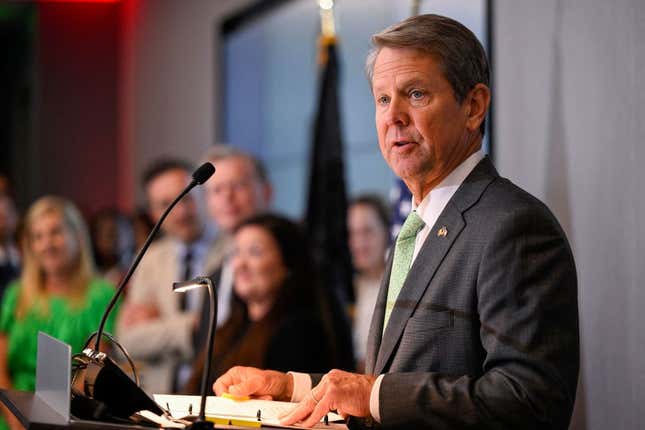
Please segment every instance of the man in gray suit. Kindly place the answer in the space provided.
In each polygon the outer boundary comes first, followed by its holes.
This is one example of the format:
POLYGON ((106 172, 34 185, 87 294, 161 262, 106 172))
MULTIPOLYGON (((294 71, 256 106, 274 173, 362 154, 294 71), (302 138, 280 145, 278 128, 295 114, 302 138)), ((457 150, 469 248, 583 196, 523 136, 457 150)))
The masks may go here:
POLYGON ((412 17, 374 36, 367 69, 375 102, 375 117, 380 149, 391 169, 406 182, 413 195, 413 210, 399 233, 381 288, 368 339, 366 376, 333 370, 322 377, 235 367, 215 382, 214 391, 242 395, 264 396, 301 402, 284 420, 285 425, 303 420, 305 426, 311 426, 332 409, 350 418, 350 426, 395 429, 450 429, 473 428, 510 429, 567 429, 575 398, 579 361, 576 270, 568 242, 556 219, 541 202, 498 175, 490 160, 480 150, 490 98, 488 62, 484 50, 473 34, 454 20, 434 15, 412 17))

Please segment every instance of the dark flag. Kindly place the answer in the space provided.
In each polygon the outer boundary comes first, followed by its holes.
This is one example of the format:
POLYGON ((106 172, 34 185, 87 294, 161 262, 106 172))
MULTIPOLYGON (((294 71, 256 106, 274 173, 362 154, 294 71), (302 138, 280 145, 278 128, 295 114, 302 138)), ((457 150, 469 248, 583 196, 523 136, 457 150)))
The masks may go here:
POLYGON ((346 220, 347 210, 338 93, 338 65, 334 37, 322 37, 321 41, 321 58, 322 70, 318 110, 315 124, 310 162, 310 176, 306 223, 306 230, 310 243, 312 254, 320 274, 320 284, 325 288, 330 314, 334 320, 329 321, 335 343, 336 367, 353 371, 354 363, 350 325, 345 311, 353 300, 352 275, 352 268, 348 244, 348 237, 346 220))
POLYGON ((333 289, 341 301, 348 303, 353 301, 352 276, 351 261, 348 246, 348 239, 346 219, 347 211, 347 202, 345 186, 338 90, 338 65, 335 41, 330 37, 322 37, 321 52, 322 71, 318 110, 315 125, 310 163, 310 177, 306 224, 308 237, 311 242, 312 252, 321 272, 323 286, 333 289))

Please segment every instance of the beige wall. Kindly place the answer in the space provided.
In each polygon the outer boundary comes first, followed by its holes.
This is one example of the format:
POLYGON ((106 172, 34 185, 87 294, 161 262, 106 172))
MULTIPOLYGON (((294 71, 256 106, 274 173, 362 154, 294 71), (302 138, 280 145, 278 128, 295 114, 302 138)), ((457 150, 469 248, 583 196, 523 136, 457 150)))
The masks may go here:
POLYGON ((215 142, 217 118, 217 58, 219 22, 222 17, 247 4, 250 0, 125 0, 123 6, 123 62, 121 66, 121 107, 120 154, 122 166, 119 189, 119 200, 122 207, 131 207, 134 201, 141 199, 139 176, 146 166, 160 156, 173 156, 196 160, 207 147, 215 142))
POLYGON ((645 161, 645 86, 642 77, 645 66, 645 3, 641 0, 604 1, 600 0, 500 0, 496 3, 495 44, 496 160, 500 171, 547 202, 562 222, 572 244, 578 269, 582 343, 583 384, 574 428, 599 429, 643 429, 641 405, 645 402, 645 229, 645 175, 642 166, 645 161))

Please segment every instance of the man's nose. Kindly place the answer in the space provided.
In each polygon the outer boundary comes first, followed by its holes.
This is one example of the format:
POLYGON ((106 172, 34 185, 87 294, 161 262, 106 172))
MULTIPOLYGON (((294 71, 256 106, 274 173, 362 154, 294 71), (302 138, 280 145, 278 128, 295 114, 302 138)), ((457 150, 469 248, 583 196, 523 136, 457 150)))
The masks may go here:
POLYGON ((221 198, 227 201, 231 200, 234 194, 234 189, 233 185, 229 184, 228 184, 221 186, 219 192, 221 198))
POLYGON ((398 97, 394 97, 390 102, 387 111, 387 121, 388 125, 403 126, 407 126, 410 122, 407 103, 403 99, 398 97))

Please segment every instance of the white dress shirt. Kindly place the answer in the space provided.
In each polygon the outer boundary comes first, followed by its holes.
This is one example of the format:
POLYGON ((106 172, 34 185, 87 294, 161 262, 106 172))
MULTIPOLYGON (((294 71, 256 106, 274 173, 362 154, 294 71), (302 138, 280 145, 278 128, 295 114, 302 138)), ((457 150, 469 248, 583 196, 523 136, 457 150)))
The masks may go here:
POLYGON ((366 353, 366 344, 365 340, 368 336, 371 320, 378 297, 378 294, 382 276, 382 273, 380 277, 369 279, 356 274, 354 281, 355 293, 355 308, 352 334, 353 338, 354 354, 356 359, 361 362, 364 362, 366 353))

